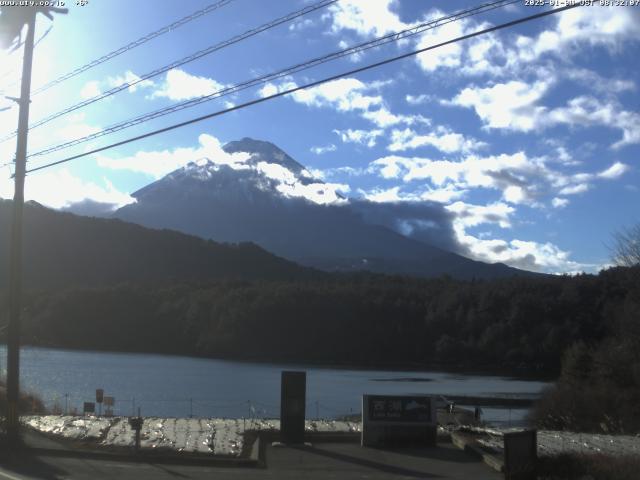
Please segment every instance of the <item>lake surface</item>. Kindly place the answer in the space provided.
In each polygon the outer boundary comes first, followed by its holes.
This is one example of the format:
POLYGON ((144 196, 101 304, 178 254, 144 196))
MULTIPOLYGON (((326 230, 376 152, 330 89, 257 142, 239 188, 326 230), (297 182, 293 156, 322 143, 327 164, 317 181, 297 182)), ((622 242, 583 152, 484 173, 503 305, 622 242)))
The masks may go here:
MULTIPOLYGON (((129 415, 141 408, 142 415, 181 417, 192 416, 238 418, 279 417, 280 375, 282 370, 307 370, 307 418, 332 418, 339 415, 360 412, 361 394, 444 394, 493 396, 507 394, 522 397, 536 396, 547 383, 506 377, 439 372, 391 371, 324 368, 301 365, 244 362, 160 355, 74 351, 28 347, 23 349, 21 355, 21 389, 37 393, 50 409, 56 404, 63 410, 82 409, 83 401, 95 401, 95 390, 102 387, 107 395, 115 397, 114 414, 129 415)), ((484 418, 495 423, 519 423, 527 411, 520 409, 484 409, 484 418)), ((0 370, 6 370, 6 348, 0 345, 0 370)))

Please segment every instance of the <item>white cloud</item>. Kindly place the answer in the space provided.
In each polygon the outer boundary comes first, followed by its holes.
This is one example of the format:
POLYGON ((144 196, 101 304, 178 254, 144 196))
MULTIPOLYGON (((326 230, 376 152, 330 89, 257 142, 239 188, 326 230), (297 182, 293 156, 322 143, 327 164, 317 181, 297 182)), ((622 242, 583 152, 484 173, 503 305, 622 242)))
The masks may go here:
POLYGON ((491 263, 501 262, 514 267, 534 271, 538 271, 550 273, 581 271, 594 266, 578 263, 570 259, 571 252, 565 251, 550 242, 542 243, 517 239, 507 240, 496 238, 491 239, 486 233, 475 236, 468 233, 468 228, 486 224, 496 224, 503 228, 511 228, 511 217, 514 212, 513 208, 501 202, 496 202, 486 205, 475 205, 457 202, 446 208, 456 216, 453 222, 454 231, 458 242, 467 249, 468 255, 475 259, 491 263))
POLYGON ((447 210, 455 214, 457 224, 464 227, 471 227, 486 223, 493 224, 497 224, 502 228, 511 228, 511 215, 515 212, 514 208, 502 202, 496 202, 486 205, 474 205, 458 201, 446 207, 447 210))
POLYGON ((547 53, 565 56, 573 53, 588 46, 604 46, 613 51, 617 50, 625 40, 638 40, 637 26, 640 16, 634 8, 605 7, 598 6, 589 8, 575 8, 556 16, 556 24, 553 29, 543 31, 534 38, 520 36, 515 43, 517 48, 513 52, 521 61, 532 61, 547 53))
MULTIPOLYGON (((110 181, 103 179, 104 186, 78 178, 64 168, 57 170, 51 170, 30 174, 25 184, 25 199, 36 201, 46 206, 57 209, 70 207, 74 204, 89 200, 97 203, 110 205, 112 210, 136 201, 133 197, 116 189, 110 181)), ((9 198, 13 197, 13 180, 3 177, 0 183, 0 197, 9 198)))
POLYGON ((486 147, 486 143, 467 137, 459 133, 454 132, 443 126, 437 126, 432 133, 421 135, 409 128, 402 130, 395 129, 391 133, 391 144, 386 148, 393 152, 419 148, 425 146, 432 146, 443 152, 448 153, 461 152, 466 153, 486 147))
POLYGON ((557 192, 561 195, 573 195, 583 193, 590 189, 590 185, 586 183, 582 183, 578 184, 570 185, 562 188, 557 192))
POLYGON ((573 195, 583 193, 590 189, 592 182, 599 180, 613 180, 619 178, 630 169, 627 165, 617 162, 599 173, 580 173, 566 174, 551 168, 547 165, 544 158, 530 158, 523 152, 517 152, 511 155, 505 154, 482 157, 475 155, 469 155, 459 161, 439 160, 417 157, 405 157, 394 155, 383 157, 371 162, 368 171, 387 179, 400 179, 406 183, 426 180, 431 184, 439 188, 454 186, 456 191, 481 188, 501 191, 503 200, 512 204, 525 204, 536 207, 540 207, 539 199, 543 196, 573 195))
MULTIPOLYGON (((554 16, 555 26, 532 37, 519 35, 514 37, 509 33, 501 34, 491 33, 459 43, 452 44, 420 54, 417 59, 419 66, 425 71, 430 72, 440 69, 455 69, 457 74, 470 75, 487 74, 497 76, 518 74, 535 65, 545 55, 559 56, 564 59, 588 48, 596 46, 604 46, 614 53, 621 50, 623 42, 639 40, 637 25, 640 20, 640 14, 632 8, 602 7, 597 6, 592 8, 577 8, 554 16)), ((428 30, 422 34, 417 45, 422 48, 489 27, 489 22, 478 23, 471 19, 465 19, 428 30)), ((437 10, 430 13, 429 18, 439 18, 444 14, 437 10)), ((628 84, 618 83, 616 87, 627 88, 628 84)))
POLYGON ((258 96, 262 98, 268 97, 274 95, 283 91, 292 89, 297 87, 297 84, 291 81, 287 81, 279 84, 274 84, 269 82, 264 85, 258 92, 258 96))
POLYGON ((197 159, 205 158, 216 164, 230 166, 235 169, 246 167, 245 163, 249 158, 249 154, 240 152, 231 154, 226 153, 218 139, 208 134, 201 134, 199 138, 199 146, 195 148, 176 148, 172 150, 154 151, 139 151, 134 156, 113 158, 101 155, 96 155, 96 160, 99 166, 119 170, 128 170, 149 175, 157 179, 162 177, 174 170, 180 168, 197 159))
POLYGON ((462 184, 466 187, 474 187, 497 188, 503 181, 505 186, 523 183, 525 173, 537 173, 539 166, 534 162, 530 161, 522 151, 511 155, 503 154, 495 156, 481 157, 473 155, 467 157, 461 161, 434 160, 417 157, 410 158, 398 156, 387 156, 374 161, 371 165, 373 169, 378 168, 384 178, 402 178, 405 182, 428 179, 436 185, 443 185, 449 182, 462 184))
POLYGON ((617 149, 630 144, 640 143, 640 131, 637 127, 640 122, 640 113, 624 110, 613 101, 602 101, 592 96, 580 96, 570 100, 565 107, 561 107, 550 110, 548 114, 537 121, 541 127, 562 123, 574 126, 579 125, 585 126, 598 125, 619 129, 623 132, 623 138, 613 144, 612 148, 617 149))
POLYGON ((555 148, 556 154, 552 159, 552 161, 556 161, 560 163, 568 166, 572 166, 579 165, 581 162, 574 159, 569 153, 565 147, 561 146, 558 146, 555 148))
POLYGON ((367 169, 348 166, 341 166, 343 167, 338 167, 323 169, 312 169, 311 172, 313 178, 326 179, 326 178, 338 175, 356 176, 360 176, 366 173, 369 173, 367 169))
POLYGON ((400 195, 400 186, 396 186, 391 188, 385 189, 374 189, 369 191, 359 190, 359 192, 366 200, 377 203, 385 203, 390 202, 392 203, 407 200, 406 197, 400 195))
POLYGON ((544 107, 534 105, 546 93, 551 83, 547 81, 538 81, 533 84, 514 80, 507 83, 499 83, 489 88, 468 87, 463 90, 449 103, 474 109, 476 113, 489 128, 503 128, 522 131, 530 131, 539 125, 539 119, 545 111, 544 107))
MULTIPOLYGON (((332 108, 339 112, 357 112, 364 118, 370 121, 380 128, 385 128, 399 124, 430 124, 430 120, 421 115, 409 115, 392 113, 385 104, 378 90, 392 83, 392 81, 381 81, 366 83, 354 78, 343 78, 322 84, 316 87, 297 91, 291 94, 291 98, 295 101, 311 107, 322 108, 332 108)), ((258 95, 263 98, 297 86, 293 81, 286 81, 279 84, 267 83, 259 90, 258 95)))
MULTIPOLYGON (((416 60, 419 66, 426 72, 432 72, 439 68, 459 68, 462 64, 463 45, 459 42, 455 42, 417 55, 416 60)), ((469 20, 463 19, 459 21, 446 23, 436 28, 426 30, 425 32, 421 33, 416 47, 420 49, 445 42, 468 33, 469 20)), ((438 10, 433 10, 427 19, 433 20, 443 17, 444 13, 438 10)))
POLYGON ((70 141, 97 133, 101 131, 101 128, 84 124, 73 124, 62 127, 57 130, 57 133, 59 137, 66 141, 70 141))
POLYGON ((456 186, 452 185, 448 185, 442 188, 428 189, 419 194, 421 200, 426 201, 430 201, 442 203, 448 203, 461 198, 468 192, 464 189, 460 189, 456 186))
POLYGON ((85 100, 98 96, 102 94, 103 87, 112 88, 119 87, 124 84, 139 82, 128 87, 128 92, 133 93, 140 89, 156 86, 152 80, 148 79, 140 81, 140 77, 132 72, 131 70, 127 70, 122 76, 107 77, 106 80, 100 81, 95 80, 86 82, 80 91, 81 98, 85 100))
POLYGON ((128 84, 138 82, 134 85, 128 86, 128 92, 133 93, 139 89, 152 87, 155 85, 153 81, 148 79, 140 81, 140 77, 132 72, 133 71, 128 70, 122 76, 110 77, 107 79, 107 83, 111 88, 118 87, 126 83, 128 84))
POLYGON ((503 129, 526 132, 534 131, 541 132, 555 125, 564 124, 571 126, 595 126, 599 125, 621 130, 623 134, 623 138, 610 146, 615 149, 632 144, 640 143, 640 129, 636 128, 640 121, 640 113, 625 110, 613 100, 601 100, 595 97, 583 95, 569 100, 565 106, 552 108, 539 105, 539 101, 547 92, 553 80, 539 81, 532 84, 515 80, 505 83, 499 83, 487 88, 467 87, 451 100, 442 102, 446 105, 456 105, 469 108, 473 108, 484 124, 486 128, 503 129))
MULTIPOLYGON (((157 179, 175 170, 193 163, 197 167, 212 165, 216 166, 225 165, 237 170, 254 170, 274 183, 274 187, 284 196, 305 198, 310 201, 321 204, 343 203, 347 201, 340 193, 349 191, 349 186, 344 184, 314 182, 306 183, 300 181, 296 174, 280 164, 262 161, 250 162, 251 154, 245 152, 227 153, 222 149, 222 145, 218 139, 208 134, 203 134, 198 137, 200 146, 193 148, 177 148, 172 150, 156 151, 141 151, 130 157, 111 158, 98 155, 96 159, 99 166, 107 168, 133 171, 147 174, 157 179)), ((300 174, 307 179, 313 178, 312 174, 306 170, 300 174)), ((205 168, 202 179, 208 179, 211 172, 205 168)))
MULTIPOLYGON (((411 160, 389 155, 388 157, 384 157, 371 162, 370 167, 370 171, 378 171, 382 178, 391 179, 399 178, 404 170, 407 168, 406 165, 405 160, 411 160)), ((422 161, 420 160, 414 160, 414 165, 422 161)))
POLYGON ((313 20, 307 18, 305 19, 296 20, 288 26, 289 31, 294 31, 292 32, 301 31, 307 29, 313 26, 314 24, 313 20))
POLYGON ((342 204, 348 201, 342 194, 349 191, 349 186, 345 184, 321 183, 302 184, 298 182, 293 184, 280 184, 277 188, 279 192, 287 196, 304 198, 317 204, 327 205, 328 204, 342 204))
POLYGON ((552 206, 555 208, 562 208, 566 207, 569 203, 568 199, 558 197, 554 197, 552 200, 552 206))
POLYGON ((429 103, 435 100, 432 95, 424 94, 415 95, 407 94, 405 97, 406 102, 411 105, 420 105, 429 103))
POLYGON ((81 88, 80 93, 80 97, 84 100, 98 96, 102 93, 100 87, 100 81, 89 81, 81 88))
POLYGON ((328 144, 330 145, 320 146, 315 146, 310 148, 311 152, 317 155, 321 155, 328 152, 332 152, 337 150, 337 149, 336 145, 332 144, 328 144))
POLYGON ((519 204, 524 203, 528 200, 528 196, 526 191, 523 187, 515 185, 510 185, 503 189, 503 198, 508 202, 514 204, 519 204))
POLYGON ((292 184, 297 183, 298 180, 294 173, 285 167, 280 164, 275 163, 271 163, 262 161, 258 163, 256 167, 257 171, 263 174, 268 178, 278 181, 285 184, 292 184))
MULTIPOLYGON (((539 64, 543 56, 557 56, 564 59, 593 46, 603 46, 613 53, 621 51, 624 42, 639 41, 637 26, 640 21, 638 9, 596 6, 591 8, 577 8, 553 16, 554 26, 534 36, 513 35, 509 32, 499 34, 494 32, 462 42, 451 44, 419 54, 416 58, 417 64, 426 72, 430 73, 439 69, 455 69, 456 75, 485 75, 499 76, 518 74, 539 64)), ((343 0, 331 7, 326 18, 332 18, 331 32, 338 33, 345 30, 354 32, 363 37, 377 37, 409 28, 421 23, 441 18, 447 14, 435 8, 417 22, 405 23, 393 9, 400 3, 393 0, 343 0)), ((420 34, 413 42, 417 48, 425 48, 491 26, 488 22, 478 22, 470 17, 428 29, 420 34)), ((628 88, 628 83, 623 81, 613 88, 628 88)))
POLYGON ((329 10, 332 22, 332 32, 337 33, 343 30, 351 30, 362 36, 380 36, 404 29, 408 26, 401 21, 397 14, 392 11, 391 7, 397 4, 397 0, 340 0, 339 2, 329 7, 329 10))
POLYGON ((621 176, 629 170, 629 166, 620 162, 616 162, 605 170, 602 171, 597 174, 598 177, 606 179, 615 179, 621 176))
POLYGON ((282 194, 288 197, 293 197, 304 198, 318 204, 335 204, 346 203, 347 201, 342 194, 349 191, 349 186, 344 184, 330 183, 319 183, 321 182, 303 184, 299 181, 295 174, 282 165, 265 162, 259 162, 255 169, 271 180, 276 181, 276 189, 282 194))
POLYGON ((360 189, 359 192, 365 199, 376 203, 413 202, 423 202, 425 201, 443 203, 447 203, 460 198, 467 192, 464 190, 459 190, 450 185, 444 188, 428 189, 421 192, 401 192, 400 187, 397 186, 386 189, 375 188, 368 191, 360 189))
MULTIPOLYGON (((331 32, 336 33, 346 30, 353 31, 364 37, 378 37, 408 29, 425 22, 433 21, 446 16, 442 11, 435 9, 415 22, 403 22, 393 8, 400 3, 393 0, 343 0, 329 9, 332 22, 331 32)), ((492 34, 487 34, 481 38, 468 40, 465 44, 456 43, 444 46, 418 55, 415 60, 424 71, 431 72, 439 68, 455 68, 464 73, 475 74, 500 70, 489 60, 492 56, 503 53, 500 39, 492 34), (461 58, 466 50, 466 58, 461 58)), ((426 29, 414 40, 403 39, 398 42, 399 46, 411 42, 415 43, 416 48, 422 48, 440 43, 488 26, 484 23, 480 24, 468 19, 462 19, 455 22, 444 23, 435 28, 426 29)))
POLYGON ((431 123, 429 119, 421 115, 413 115, 395 114, 385 107, 383 106, 375 110, 371 110, 363 112, 362 117, 372 122, 379 127, 384 128, 399 124, 413 125, 419 123, 428 125, 431 123))
MULTIPOLYGON (((89 125, 86 121, 86 117, 85 113, 76 113, 67 117, 66 124, 56 129, 55 134, 60 140, 67 141, 75 140, 75 139, 87 136, 100 132, 103 128, 93 125, 89 125)), ((31 149, 36 149, 32 141, 31 143, 31 149)))
MULTIPOLYGON (((476 75, 487 74, 498 75, 503 72, 504 68, 499 62, 504 56, 505 52, 503 41, 499 36, 493 33, 490 33, 473 39, 466 45, 467 49, 466 53, 467 55, 466 60, 462 68, 462 72, 468 75, 476 75)), ((476 25, 473 29, 469 29, 464 33, 470 33, 470 30, 476 31, 491 26, 487 23, 476 25)))
POLYGON ((492 263, 500 262, 514 267, 532 271, 551 273, 577 272, 594 267, 593 265, 588 265, 576 262, 570 259, 571 252, 563 250, 557 246, 549 242, 544 243, 514 239, 508 241, 501 239, 481 239, 463 232, 458 232, 455 228, 458 241, 468 249, 470 253, 475 259, 492 263))
POLYGON ((295 100, 308 106, 321 107, 331 107, 343 112, 356 110, 365 111, 374 106, 382 105, 382 97, 379 95, 367 95, 362 93, 370 88, 366 84, 359 80, 354 78, 343 78, 322 84, 316 87, 295 92, 291 95, 295 100))
POLYGON ((173 69, 167 72, 165 80, 159 89, 153 92, 150 98, 165 97, 174 100, 185 100, 208 95, 220 90, 224 89, 224 85, 210 78, 192 75, 180 69, 173 69))
MULTIPOLYGON (((364 53, 360 51, 356 51, 356 52, 349 54, 347 57, 351 62, 356 63, 360 62, 363 58, 364 57, 364 53)), ((338 43, 339 48, 345 50, 349 48, 350 46, 346 41, 342 40, 338 43)))
POLYGON ((563 71, 562 76, 565 79, 570 79, 584 85, 601 94, 607 95, 636 90, 636 85, 633 80, 627 79, 606 78, 595 71, 584 68, 568 68, 563 71))
POLYGON ((614 128, 621 128, 623 133, 623 138, 610 146, 614 149, 619 149, 625 146, 640 143, 640 129, 636 126, 640 124, 640 114, 628 111, 623 111, 616 113, 617 120, 614 128))
POLYGON ((614 107, 611 103, 604 104, 594 97, 583 96, 579 96, 568 101, 566 106, 553 109, 548 113, 547 118, 540 120, 549 120, 555 123, 565 123, 575 125, 600 124, 613 122, 616 114, 614 107))
POLYGON ((376 129, 368 131, 367 130, 351 129, 345 130, 333 130, 340 138, 343 143, 355 143, 365 145, 370 148, 376 146, 377 138, 385 133, 380 129, 376 129))

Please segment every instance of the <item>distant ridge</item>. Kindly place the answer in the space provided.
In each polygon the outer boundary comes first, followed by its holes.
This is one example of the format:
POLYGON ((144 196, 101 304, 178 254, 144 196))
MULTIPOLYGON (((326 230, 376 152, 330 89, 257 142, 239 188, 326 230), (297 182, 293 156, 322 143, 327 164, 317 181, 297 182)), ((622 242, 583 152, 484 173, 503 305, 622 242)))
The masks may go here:
MULTIPOLYGON (((262 280, 275 279, 282 280, 311 278, 321 274, 277 257, 250 243, 234 245, 222 244, 169 230, 155 230, 113 219, 90 218, 58 212, 29 201, 25 206, 24 235, 25 288, 58 288, 76 286, 99 286, 125 282, 146 282, 201 281, 223 279, 262 280)), ((8 259, 12 202, 0 199, 0 287, 7 287, 8 259)))

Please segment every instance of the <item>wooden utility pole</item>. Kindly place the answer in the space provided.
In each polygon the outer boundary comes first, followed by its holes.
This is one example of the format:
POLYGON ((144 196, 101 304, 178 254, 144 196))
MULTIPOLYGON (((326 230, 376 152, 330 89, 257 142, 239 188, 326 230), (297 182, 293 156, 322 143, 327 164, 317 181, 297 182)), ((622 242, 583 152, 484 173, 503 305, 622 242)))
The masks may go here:
POLYGON ((36 15, 42 13, 52 20, 52 13, 67 13, 66 9, 47 7, 17 7, 4 7, 0 16, 0 24, 2 36, 1 41, 11 41, 15 36, 19 36, 23 26, 27 25, 27 34, 24 45, 23 65, 19 103, 19 115, 14 179, 15 179, 9 267, 9 317, 7 339, 7 416, 6 420, 7 434, 11 440, 17 440, 19 436, 19 425, 20 371, 19 365, 20 355, 20 321, 22 293, 23 225, 24 190, 29 122, 29 112, 36 15))
POLYGON ((7 433, 10 439, 17 439, 19 434, 19 391, 20 323, 22 288, 22 267, 23 247, 22 239, 23 221, 24 189, 30 98, 32 65, 35 29, 36 8, 32 8, 27 19, 27 35, 24 46, 24 52, 20 99, 19 104, 19 116, 15 166, 15 182, 13 204, 13 216, 12 220, 9 275, 9 317, 7 343, 7 433))

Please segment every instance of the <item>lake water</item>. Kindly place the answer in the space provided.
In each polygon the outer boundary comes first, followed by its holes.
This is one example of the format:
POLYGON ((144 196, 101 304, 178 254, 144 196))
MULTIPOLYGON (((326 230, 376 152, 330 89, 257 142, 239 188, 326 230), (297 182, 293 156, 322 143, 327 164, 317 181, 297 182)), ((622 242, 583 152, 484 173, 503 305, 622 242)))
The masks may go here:
MULTIPOLYGON (((332 418, 339 415, 360 412, 361 394, 434 394, 483 395, 506 394, 526 397, 535 396, 547 384, 543 382, 515 379, 507 377, 438 372, 392 371, 322 368, 313 366, 258 363, 159 355, 71 351, 39 348, 23 348, 21 355, 21 388, 38 394, 50 409, 56 404, 63 410, 81 409, 84 401, 95 401, 95 388, 103 388, 106 395, 115 397, 115 415, 131 415, 139 406, 144 416, 167 416, 176 417, 197 416, 238 418, 279 416, 280 375, 282 370, 307 370, 307 418, 332 418)), ((483 408, 484 418, 495 423, 519 423, 527 411, 520 409, 493 409, 483 408)), ((0 346, 0 369, 4 372, 6 365, 6 348, 0 346)))

